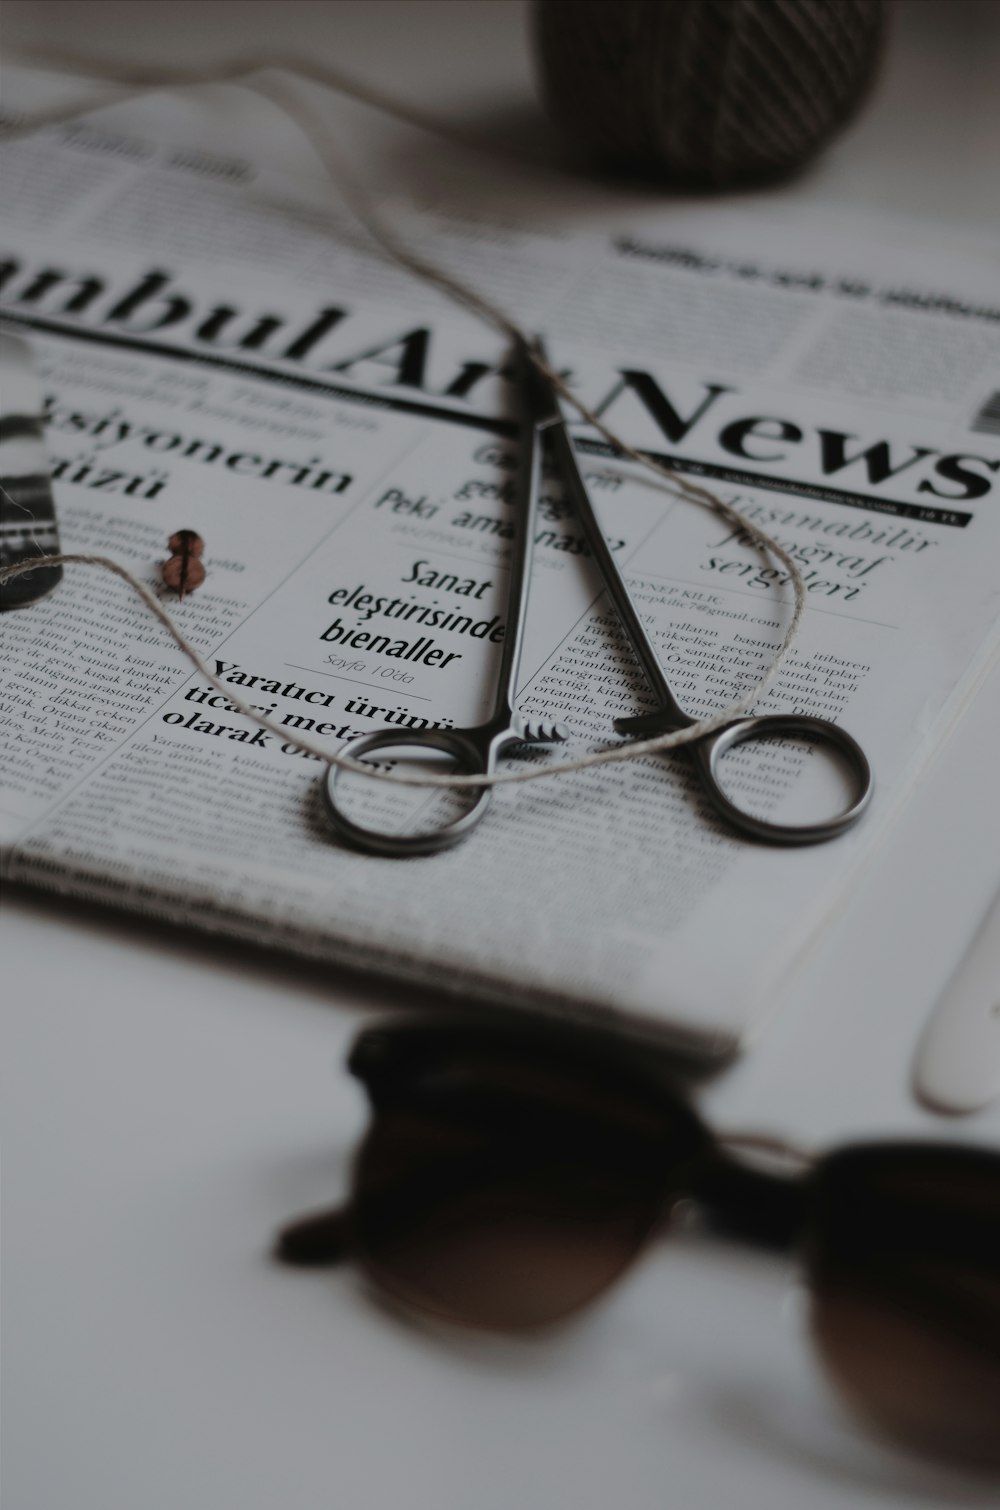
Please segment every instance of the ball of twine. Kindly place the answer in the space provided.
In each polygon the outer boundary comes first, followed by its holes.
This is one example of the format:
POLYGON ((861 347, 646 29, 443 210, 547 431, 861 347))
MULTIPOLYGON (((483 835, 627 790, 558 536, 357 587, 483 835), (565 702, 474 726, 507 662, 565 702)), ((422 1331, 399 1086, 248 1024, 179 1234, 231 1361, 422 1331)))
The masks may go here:
POLYGON ((880 59, 885 23, 884 0, 536 0, 535 23, 543 96, 550 113, 578 142, 609 164, 688 186, 724 187, 780 177, 804 166, 833 138, 860 105, 880 59))

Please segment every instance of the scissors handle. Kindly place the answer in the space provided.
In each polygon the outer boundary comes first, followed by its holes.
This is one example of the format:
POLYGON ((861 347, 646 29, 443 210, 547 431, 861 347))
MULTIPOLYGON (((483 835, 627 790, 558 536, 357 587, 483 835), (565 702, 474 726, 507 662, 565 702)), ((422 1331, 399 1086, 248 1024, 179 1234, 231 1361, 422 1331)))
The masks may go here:
MULTIPOLYGON (((718 810, 745 834, 780 844, 807 844, 832 838, 857 822, 870 801, 873 783, 870 765, 857 742, 836 724, 805 714, 755 716, 737 720, 689 747, 698 766, 706 792, 718 810), (741 742, 785 734, 828 743, 844 757, 854 781, 850 804, 832 817, 806 824, 780 824, 755 815, 732 800, 724 790, 717 773, 724 753, 741 742)), ((562 479, 583 527, 591 551, 622 626, 654 696, 656 707, 648 714, 614 720, 618 732, 645 735, 677 730, 694 722, 677 701, 660 664, 656 650, 633 601, 623 575, 606 540, 579 467, 563 404, 552 384, 543 385, 550 412, 544 426, 558 461, 562 479)), ((544 359, 544 347, 537 343, 538 354, 544 359)))
MULTIPOLYGON (((345 767, 331 765, 322 784, 323 797, 330 822, 337 835, 355 847, 369 853, 390 857, 401 857, 434 854, 455 845, 481 821, 493 795, 490 787, 469 790, 468 805, 456 817, 408 832, 413 817, 398 831, 377 828, 360 822, 348 813, 343 804, 343 783, 350 773, 345 767)), ((351 743, 349 752, 352 759, 403 747, 410 751, 426 749, 442 753, 451 758, 450 774, 487 775, 496 765, 496 744, 486 730, 460 730, 426 729, 417 731, 397 729, 377 731, 351 743)), ((426 795, 435 795, 435 789, 425 789, 426 795)))
MULTIPOLYGON (((520 425, 517 536, 510 556, 506 623, 492 711, 486 724, 458 729, 380 730, 350 744, 352 759, 405 746, 410 751, 433 750, 450 758, 451 774, 486 776, 494 772, 499 753, 509 745, 560 742, 569 736, 563 724, 523 720, 514 708, 523 642, 541 481, 542 430, 558 415, 546 385, 540 380, 530 346, 520 339, 515 343, 513 358, 520 425)), ((343 789, 347 768, 330 765, 323 783, 324 802, 333 828, 342 839, 367 852, 390 857, 433 854, 457 844, 486 815, 492 788, 468 789, 468 799, 457 816, 431 821, 421 830, 413 826, 419 813, 409 815, 395 832, 358 821, 344 808, 343 789)))
POLYGON ((739 719, 689 746, 699 771, 706 794, 719 812, 740 830, 762 840, 785 845, 812 844, 833 838, 855 824, 867 808, 873 791, 873 778, 870 765, 861 747, 849 733, 831 721, 804 714, 758 715, 739 719), (784 735, 821 742, 830 746, 843 757, 852 778, 852 788, 848 804, 840 812, 814 822, 790 824, 775 822, 753 813, 730 798, 719 780, 719 766, 725 753, 741 743, 784 735))

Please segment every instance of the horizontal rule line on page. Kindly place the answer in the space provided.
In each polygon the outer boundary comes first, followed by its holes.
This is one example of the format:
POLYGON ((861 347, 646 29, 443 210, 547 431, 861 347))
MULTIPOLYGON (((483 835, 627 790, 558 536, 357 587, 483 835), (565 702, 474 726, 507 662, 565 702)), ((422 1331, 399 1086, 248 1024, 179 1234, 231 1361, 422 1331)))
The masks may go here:
MULTIPOLYGON (((492 561, 484 557, 477 557, 465 556, 455 553, 441 550, 433 546, 429 546, 433 551, 434 558, 455 561, 465 566, 484 567, 498 567, 505 570, 509 569, 509 562, 504 560, 492 561)), ((389 542, 400 550, 404 550, 411 554, 415 541, 394 541, 389 542)))
MULTIPOLYGON (((395 689, 389 688, 355 678, 344 676, 339 673, 330 673, 308 667, 301 666, 296 663, 285 663, 286 667, 293 669, 299 669, 309 673, 368 687, 378 691, 384 692, 388 690, 400 691, 398 687, 395 689)), ((404 696, 409 700, 431 701, 431 698, 409 692, 399 694, 404 696)))
POLYGON ((502 435, 514 435, 515 421, 454 409, 422 400, 405 398, 345 387, 333 382, 207 353, 196 352, 162 343, 69 325, 16 312, 7 306, 0 306, 0 317, 6 322, 26 327, 41 333, 158 357, 163 357, 189 365, 206 366, 243 377, 254 378, 351 403, 441 420, 502 435))
MULTIPOLYGON (((710 463, 695 461, 673 455, 644 450, 643 455, 671 470, 734 484, 794 495, 807 500, 819 500, 925 522, 964 528, 974 518, 970 513, 872 497, 799 480, 791 480, 710 463)), ((573 439, 578 450, 589 455, 618 457, 621 453, 608 443, 577 435, 573 439)))

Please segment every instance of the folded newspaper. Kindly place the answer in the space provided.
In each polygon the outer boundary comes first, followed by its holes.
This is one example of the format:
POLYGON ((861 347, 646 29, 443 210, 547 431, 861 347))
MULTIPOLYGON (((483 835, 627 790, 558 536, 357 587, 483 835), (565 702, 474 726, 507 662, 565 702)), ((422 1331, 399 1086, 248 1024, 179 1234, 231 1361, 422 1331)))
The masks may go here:
MULTIPOLYGON (((197 674, 125 585, 88 567, 69 567, 49 598, 0 617, 0 830, 5 878, 465 994, 623 1024, 705 1054, 730 1053, 761 1025, 781 985, 850 889, 916 777, 999 651, 1000 634, 1000 264, 988 255, 916 249, 912 233, 761 206, 743 210, 636 200, 574 207, 551 186, 497 175, 486 193, 482 163, 400 127, 398 165, 421 163, 408 192, 388 181, 382 205, 400 232, 545 333, 553 359, 584 399, 626 439, 714 489, 783 542, 805 574, 809 606, 796 648, 758 711, 801 710, 843 723, 869 753, 878 781, 872 810, 853 832, 821 847, 777 849, 745 841, 712 814, 684 757, 649 757, 498 791, 483 826, 454 851, 406 861, 355 853, 334 841, 318 793, 324 766, 292 742, 302 732, 334 751, 381 727, 435 728, 474 723, 489 707, 500 650, 515 506, 507 353, 496 334, 384 259, 317 176, 289 174, 193 140, 190 106, 161 97, 151 115, 132 105, 3 146, 0 320, 29 341, 43 378, 46 439, 64 550, 109 553, 158 591, 168 536, 189 527, 205 538, 205 586, 169 608, 221 680, 290 732, 287 741, 254 725, 197 674)), ((619 459, 582 421, 574 432, 601 519, 682 704, 699 717, 725 707, 765 669, 792 613, 786 571, 763 560, 745 536, 619 459)), ((649 697, 591 564, 581 530, 553 480, 543 499, 519 700, 523 714, 566 721, 572 755, 616 742, 611 720, 642 709, 649 697)), ((795 813, 819 763, 789 746, 734 755, 735 777, 774 817, 795 813)), ((557 762, 555 750, 513 758, 557 762)))

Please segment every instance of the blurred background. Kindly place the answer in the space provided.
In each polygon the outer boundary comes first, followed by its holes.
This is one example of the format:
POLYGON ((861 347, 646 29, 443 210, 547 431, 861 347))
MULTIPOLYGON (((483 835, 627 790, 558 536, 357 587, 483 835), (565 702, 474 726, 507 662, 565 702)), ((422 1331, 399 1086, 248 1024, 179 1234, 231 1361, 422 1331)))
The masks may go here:
MULTIPOLYGON (((252 54, 300 53, 339 68, 471 133, 535 160, 573 162, 574 154, 543 113, 535 78, 530 0, 4 0, 3 59, 8 63, 52 50, 86 59, 208 67, 252 54)), ((868 102, 835 143, 793 187, 797 199, 843 200, 993 231, 1000 229, 1000 195, 997 191, 1000 129, 1000 0, 887 0, 890 36, 882 69, 868 102)))

